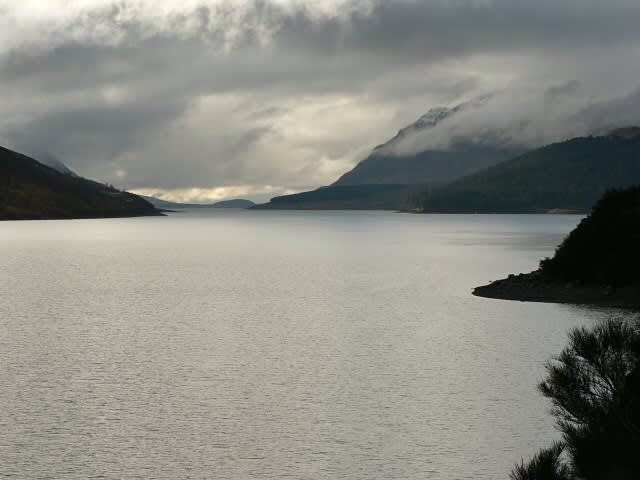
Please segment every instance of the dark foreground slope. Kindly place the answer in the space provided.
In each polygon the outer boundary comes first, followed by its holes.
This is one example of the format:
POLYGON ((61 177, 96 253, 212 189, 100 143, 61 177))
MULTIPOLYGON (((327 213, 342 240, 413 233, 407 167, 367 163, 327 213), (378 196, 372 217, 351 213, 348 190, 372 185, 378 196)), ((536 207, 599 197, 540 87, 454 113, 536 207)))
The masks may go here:
POLYGON ((123 192, 96 182, 71 175, 61 173, 26 156, 0 147, 0 220, 29 219, 56 219, 89 218, 124 217, 154 215, 160 214, 152 205, 134 194, 123 192))
POLYGON ((526 301, 591 304, 636 308, 640 306, 640 186, 623 190, 613 190, 606 193, 593 210, 568 236, 558 248, 553 257, 541 261, 539 269, 529 274, 511 275, 507 278, 475 289, 473 293, 478 296, 526 301))
POLYGON ((412 196, 409 202, 409 210, 449 213, 544 213, 555 210, 581 212, 588 212, 605 191, 611 188, 624 188, 640 183, 640 129, 624 129, 627 134, 621 136, 615 132, 605 137, 582 137, 546 146, 470 175, 441 188, 421 192, 412 196))

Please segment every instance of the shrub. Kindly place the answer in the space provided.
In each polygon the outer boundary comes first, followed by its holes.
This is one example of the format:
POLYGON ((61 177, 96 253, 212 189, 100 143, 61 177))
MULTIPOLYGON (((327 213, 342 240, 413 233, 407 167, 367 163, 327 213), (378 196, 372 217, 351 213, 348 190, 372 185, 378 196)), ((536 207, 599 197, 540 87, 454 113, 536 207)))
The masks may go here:
POLYGON ((558 357, 547 364, 547 377, 539 386, 542 393, 552 401, 553 407, 552 412, 563 435, 563 442, 540 452, 527 464, 517 465, 510 476, 515 480, 580 479, 592 480, 617 479, 623 480, 640 478, 640 382, 640 329, 637 323, 621 319, 604 322, 591 329, 581 328, 574 330, 570 335, 569 344, 558 357), (564 450, 568 456, 566 461, 560 456, 564 450))

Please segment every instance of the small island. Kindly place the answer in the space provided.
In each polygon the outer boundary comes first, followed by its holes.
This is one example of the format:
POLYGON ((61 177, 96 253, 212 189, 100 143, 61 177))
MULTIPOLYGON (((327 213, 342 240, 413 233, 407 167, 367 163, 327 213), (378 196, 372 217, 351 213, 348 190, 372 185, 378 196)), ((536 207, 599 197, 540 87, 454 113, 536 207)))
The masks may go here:
POLYGON ((568 236, 558 248, 553 257, 542 260, 539 269, 530 273, 516 275, 476 288, 472 294, 482 297, 511 300, 595 305, 609 307, 640 308, 640 278, 638 274, 640 263, 640 186, 623 190, 611 190, 602 197, 593 210, 568 236))

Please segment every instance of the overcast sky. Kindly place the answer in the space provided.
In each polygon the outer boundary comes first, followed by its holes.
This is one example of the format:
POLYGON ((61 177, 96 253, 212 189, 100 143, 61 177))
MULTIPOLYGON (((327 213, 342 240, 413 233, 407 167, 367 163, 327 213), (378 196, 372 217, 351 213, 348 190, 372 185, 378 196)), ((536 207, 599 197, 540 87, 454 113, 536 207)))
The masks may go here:
POLYGON ((398 154, 431 147, 446 148, 450 135, 474 135, 497 130, 508 141, 532 146, 640 121, 640 2, 636 0, 305 0, 0 0, 0 109, 0 144, 33 155, 54 155, 82 175, 137 191, 154 192, 173 200, 202 201, 236 197, 264 200, 277 194, 308 189, 331 183, 386 139, 436 105, 453 105, 489 95, 488 99, 427 137, 411 139, 398 154))

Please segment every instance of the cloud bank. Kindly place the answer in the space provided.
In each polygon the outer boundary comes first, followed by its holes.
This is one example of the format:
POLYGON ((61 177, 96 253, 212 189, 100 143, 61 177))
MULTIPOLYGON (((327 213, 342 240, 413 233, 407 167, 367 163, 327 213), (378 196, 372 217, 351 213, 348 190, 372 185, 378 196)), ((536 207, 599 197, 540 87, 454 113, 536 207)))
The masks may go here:
POLYGON ((370 150, 435 105, 453 105, 491 93, 490 101, 454 116, 426 136, 411 139, 401 146, 399 153, 425 148, 445 148, 452 137, 499 135, 504 142, 535 145, 631 123, 639 123, 640 99, 640 5, 637 1, 543 0, 534 2, 510 0, 209 0, 153 1, 61 0, 9 2, 0 0, 0 81, 2 85, 0 136, 2 145, 36 155, 45 154, 60 158, 78 173, 126 188, 156 192, 173 200, 204 201, 240 195, 260 200, 281 193, 313 188, 331 182, 367 155, 370 150))

